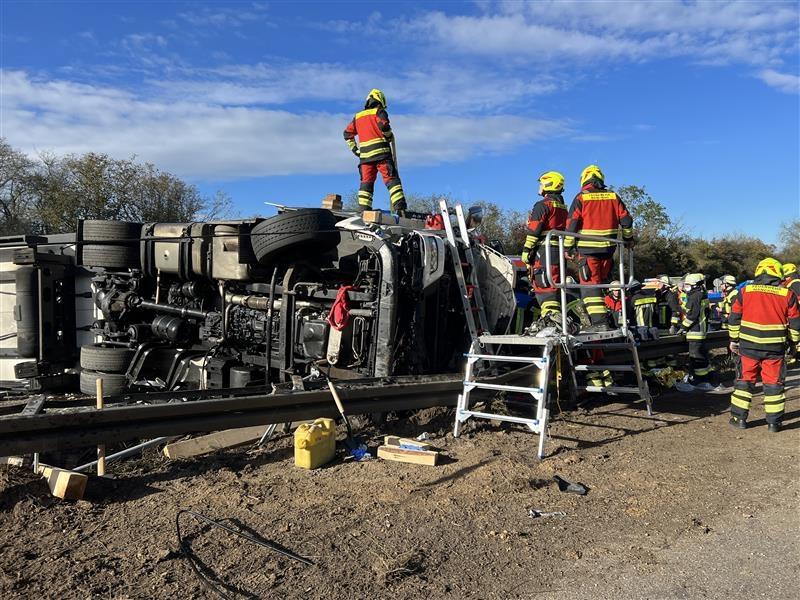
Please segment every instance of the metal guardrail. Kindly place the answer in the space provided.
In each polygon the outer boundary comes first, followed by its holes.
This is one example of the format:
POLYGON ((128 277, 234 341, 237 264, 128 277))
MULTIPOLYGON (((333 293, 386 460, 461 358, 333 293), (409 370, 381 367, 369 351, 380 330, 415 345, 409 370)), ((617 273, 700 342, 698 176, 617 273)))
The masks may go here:
POLYGON ((567 332, 567 303, 566 295, 568 289, 620 289, 622 310, 621 327, 623 335, 628 336, 626 289, 630 289, 633 278, 633 252, 625 247, 625 240, 576 233, 559 230, 549 230, 545 238, 545 257, 546 279, 550 286, 560 290, 561 302, 562 331, 567 332), (618 269, 620 285, 567 283, 565 278, 566 268, 565 246, 564 241, 567 237, 581 240, 608 242, 616 245, 616 252, 618 260, 618 269), (558 239, 559 265, 559 273, 561 281, 553 281, 552 274, 552 268, 553 262, 551 252, 554 247, 551 241, 554 236, 558 239), (627 279, 625 272, 625 260, 627 254, 628 274, 627 279))

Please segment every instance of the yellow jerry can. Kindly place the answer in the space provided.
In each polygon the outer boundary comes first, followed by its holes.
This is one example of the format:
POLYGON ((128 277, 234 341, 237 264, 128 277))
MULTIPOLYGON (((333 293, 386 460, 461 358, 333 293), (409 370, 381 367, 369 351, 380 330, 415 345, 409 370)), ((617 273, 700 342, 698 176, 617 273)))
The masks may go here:
POLYGON ((304 423, 298 426, 294 434, 295 466, 307 469, 314 469, 331 461, 335 455, 335 423, 333 419, 325 418, 320 418, 311 423, 304 423))

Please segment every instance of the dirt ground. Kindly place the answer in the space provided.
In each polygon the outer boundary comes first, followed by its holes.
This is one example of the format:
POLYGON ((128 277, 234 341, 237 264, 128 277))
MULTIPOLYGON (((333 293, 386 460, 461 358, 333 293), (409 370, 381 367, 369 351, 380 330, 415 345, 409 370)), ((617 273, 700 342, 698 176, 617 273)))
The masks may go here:
POLYGON ((657 415, 648 419, 641 403, 599 402, 554 417, 545 461, 535 459, 536 436, 518 427, 472 422, 457 441, 451 435, 452 413, 439 408, 415 414, 413 422, 392 420, 379 430, 364 430, 375 446, 384 433, 416 435, 426 430, 448 458, 442 466, 426 467, 374 460, 362 463, 338 461, 320 470, 306 471, 293 467, 290 435, 281 436, 262 449, 243 448, 183 461, 170 461, 156 453, 111 467, 115 480, 90 479, 85 501, 64 502, 51 499, 43 482, 19 467, 0 470, 0 598, 212 598, 179 550, 174 520, 182 507, 235 525, 312 559, 308 567, 183 515, 180 523, 192 556, 229 597, 359 599, 390 598, 664 598, 797 598, 800 567, 800 397, 797 371, 791 376, 784 432, 768 436, 760 405, 751 414, 752 429, 736 431, 727 424, 728 395, 667 394, 656 400, 657 415), (585 497, 560 492, 553 475, 589 486, 585 497), (566 512, 566 516, 529 518, 529 508, 566 512))

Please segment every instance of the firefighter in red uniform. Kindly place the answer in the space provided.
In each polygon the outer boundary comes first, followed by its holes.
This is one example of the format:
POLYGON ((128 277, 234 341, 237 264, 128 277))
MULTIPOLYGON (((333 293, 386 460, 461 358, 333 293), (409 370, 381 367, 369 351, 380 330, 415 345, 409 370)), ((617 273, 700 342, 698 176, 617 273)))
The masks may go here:
MULTIPOLYGON (((616 246, 611 240, 616 238, 620 229, 627 248, 633 246, 633 220, 621 199, 612 191, 607 190, 604 183, 604 175, 598 166, 590 165, 583 170, 581 177, 581 190, 576 196, 569 210, 567 230, 571 232, 605 238, 610 241, 602 241, 567 238, 564 243, 570 252, 577 245, 579 264, 579 278, 581 284, 604 284, 608 282, 613 263, 613 257, 616 246)), ((603 290, 599 288, 581 290, 586 309, 592 322, 592 329, 596 331, 610 331, 608 311, 604 303, 603 290)))
POLYGON ((392 212, 400 214, 406 210, 406 202, 401 182, 398 175, 392 151, 393 134, 386 109, 386 100, 384 95, 379 89, 372 89, 368 95, 364 110, 356 114, 344 131, 344 138, 352 152, 359 158, 360 185, 358 195, 358 204, 362 210, 371 210, 375 183, 379 171, 388 190, 392 212), (357 135, 359 142, 354 141, 357 135))
POLYGON ((785 350, 788 341, 795 347, 800 341, 800 311, 796 294, 781 285, 781 265, 776 259, 768 258, 761 261, 756 268, 754 280, 742 288, 734 301, 728 321, 731 351, 741 355, 741 371, 738 375, 731 398, 731 425, 745 429, 756 381, 760 373, 763 384, 765 414, 769 432, 779 432, 785 408, 784 384, 785 372, 785 350))
MULTIPOLYGON (((559 291, 550 285, 546 276, 546 266, 544 238, 549 230, 565 230, 567 216, 566 207, 562 196, 565 180, 562 174, 554 171, 549 171, 539 177, 539 193, 543 198, 536 202, 529 215, 527 223, 527 234, 521 258, 529 267, 530 278, 540 307, 542 317, 550 315, 560 322, 561 308, 559 291)), ((554 282, 561 282, 558 258, 558 238, 552 238, 550 242, 552 263, 550 274, 554 282)))

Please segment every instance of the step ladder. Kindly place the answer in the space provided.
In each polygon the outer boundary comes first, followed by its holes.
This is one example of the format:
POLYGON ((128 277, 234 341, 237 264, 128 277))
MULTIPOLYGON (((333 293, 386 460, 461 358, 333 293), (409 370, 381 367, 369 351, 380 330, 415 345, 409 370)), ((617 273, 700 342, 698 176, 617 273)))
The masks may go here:
POLYGON ((465 317, 473 343, 483 335, 488 333, 488 322, 479 284, 473 249, 461 204, 455 205, 455 214, 461 243, 457 240, 451 219, 451 212, 445 199, 440 199, 439 206, 443 218, 446 235, 463 305, 465 317))
POLYGON ((557 357, 561 343, 560 339, 554 336, 538 338, 533 336, 509 335, 484 335, 473 341, 469 352, 465 354, 467 361, 462 393, 458 398, 454 429, 454 438, 459 436, 462 424, 471 418, 487 419, 526 425, 532 432, 539 434, 538 457, 543 458, 549 417, 548 398, 548 383, 554 355, 557 357), (530 395, 532 401, 531 408, 535 402, 535 418, 530 418, 472 410, 471 394, 476 388, 502 392, 516 392, 530 395), (530 369, 523 368, 511 373, 528 381, 532 381, 535 385, 516 385, 482 382, 476 378, 476 364, 480 361, 514 363, 529 365, 530 369), (492 347, 496 345, 509 345, 541 348, 541 356, 521 356, 503 355, 481 352, 480 347, 492 347))
POLYGON ((645 401, 648 416, 652 416, 652 400, 647 382, 642 374, 636 341, 631 330, 618 330, 610 332, 579 334, 570 337, 569 343, 573 352, 581 350, 619 350, 630 353, 630 365, 625 361, 620 364, 573 364, 571 370, 575 390, 590 393, 631 394, 637 395, 645 401), (636 380, 636 386, 594 386, 590 385, 578 386, 575 377, 575 372, 581 372, 586 373, 594 371, 600 372, 605 370, 612 372, 633 373, 636 380))

